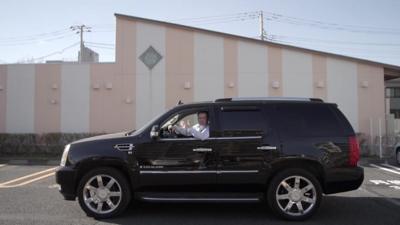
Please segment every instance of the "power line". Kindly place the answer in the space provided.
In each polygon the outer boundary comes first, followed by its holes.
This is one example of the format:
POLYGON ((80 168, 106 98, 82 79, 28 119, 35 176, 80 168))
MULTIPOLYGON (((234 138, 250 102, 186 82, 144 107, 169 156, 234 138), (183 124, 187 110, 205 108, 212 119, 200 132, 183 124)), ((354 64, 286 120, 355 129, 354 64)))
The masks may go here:
POLYGON ((56 36, 62 34, 64 34, 68 32, 68 29, 62 29, 60 30, 59 30, 48 32, 36 34, 30 35, 21 36, 7 37, 0 38, 0 41, 22 41, 36 39, 40 38, 44 38, 48 36, 56 36))
POLYGON ((106 43, 92 42, 84 42, 87 44, 101 45, 108 46, 115 46, 115 44, 113 43, 106 43))
POLYGON ((193 22, 200 21, 200 22, 212 20, 229 19, 241 17, 255 16, 258 15, 258 11, 255 11, 251 12, 245 12, 229 14, 218 15, 210 16, 199 17, 189 18, 174 19, 170 21, 184 21, 184 20, 193 22))
POLYGON ((87 45, 92 48, 96 48, 110 50, 115 50, 115 48, 101 46, 91 45, 87 45))
POLYGON ((32 59, 35 61, 40 61, 46 58, 57 54, 61 54, 65 52, 65 51, 74 47, 78 45, 81 42, 77 42, 75 43, 70 45, 60 50, 53 52, 50 53, 40 57, 32 59))
POLYGON ((28 41, 20 41, 8 42, 4 42, 0 41, 0 46, 12 46, 29 45, 36 44, 42 42, 51 42, 56 41, 62 39, 68 38, 73 36, 73 34, 64 34, 66 35, 62 35, 49 38, 41 39, 36 39, 28 41))
POLYGON ((335 44, 350 45, 348 44, 355 45, 376 46, 383 46, 396 47, 400 47, 400 43, 389 43, 369 42, 363 42, 349 41, 331 40, 321 39, 302 37, 297 37, 281 35, 270 35, 267 37, 271 40, 283 40, 281 39, 287 40, 291 40, 303 42, 309 42, 316 43, 314 42, 330 43, 335 44))
POLYGON ((343 24, 333 23, 316 20, 313 20, 295 17, 289 16, 284 15, 266 11, 263 12, 267 15, 265 19, 268 21, 271 21, 296 25, 308 26, 321 29, 333 30, 353 32, 359 33, 382 34, 400 34, 400 29, 390 28, 385 28, 369 26, 362 26, 343 24))

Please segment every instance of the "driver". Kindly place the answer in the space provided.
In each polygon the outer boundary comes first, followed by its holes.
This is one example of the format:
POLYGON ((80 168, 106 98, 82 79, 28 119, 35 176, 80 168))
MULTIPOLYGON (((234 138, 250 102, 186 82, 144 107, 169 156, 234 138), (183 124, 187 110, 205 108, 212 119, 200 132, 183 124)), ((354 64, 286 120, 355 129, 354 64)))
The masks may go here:
POLYGON ((195 138, 203 140, 208 138, 209 136, 208 114, 208 112, 204 111, 203 111, 201 111, 197 113, 198 120, 198 124, 188 128, 180 127, 176 125, 172 126, 171 128, 172 132, 174 132, 181 135, 188 136, 192 136, 195 138))

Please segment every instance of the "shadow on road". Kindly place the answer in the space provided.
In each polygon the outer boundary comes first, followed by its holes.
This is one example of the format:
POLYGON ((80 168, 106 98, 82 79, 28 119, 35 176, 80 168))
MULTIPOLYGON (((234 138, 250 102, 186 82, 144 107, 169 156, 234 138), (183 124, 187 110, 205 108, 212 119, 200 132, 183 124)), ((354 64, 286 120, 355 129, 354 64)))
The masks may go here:
MULTIPOLYGON (((193 225, 200 224, 215 225, 232 224, 238 225, 277 224, 288 224, 288 222, 275 217, 268 208, 265 203, 251 204, 244 204, 234 203, 230 204, 222 203, 195 203, 146 203, 134 202, 123 215, 117 218, 101 221, 104 223, 127 224, 166 224, 170 225, 187 224, 193 225)), ((400 224, 400 207, 382 198, 374 197, 356 197, 326 196, 323 200, 320 208, 316 215, 307 221, 301 222, 295 224, 321 224, 326 225, 331 224, 340 225, 349 224, 354 225, 358 224, 367 225, 385 224, 386 225, 396 225, 400 224)))

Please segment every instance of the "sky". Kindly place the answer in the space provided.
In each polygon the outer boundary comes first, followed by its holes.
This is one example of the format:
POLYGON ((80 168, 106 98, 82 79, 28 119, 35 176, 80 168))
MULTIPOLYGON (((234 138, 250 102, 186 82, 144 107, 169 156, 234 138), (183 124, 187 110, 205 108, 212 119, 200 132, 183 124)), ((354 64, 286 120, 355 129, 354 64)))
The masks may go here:
POLYGON ((84 33, 84 40, 86 45, 99 53, 101 62, 111 62, 115 60, 115 13, 123 14, 165 21, 255 38, 259 37, 259 12, 263 10, 264 18, 264 28, 270 41, 370 60, 400 66, 400 1, 396 0, 254 0, 138 0, 70 0, 66 1, 48 0, 1 0, 0 5, 1 10, 0 17, 0 64, 9 63, 40 62, 47 60, 62 60, 73 61, 77 60, 79 45, 79 36, 69 29, 70 26, 84 24, 91 27, 91 33, 84 33))

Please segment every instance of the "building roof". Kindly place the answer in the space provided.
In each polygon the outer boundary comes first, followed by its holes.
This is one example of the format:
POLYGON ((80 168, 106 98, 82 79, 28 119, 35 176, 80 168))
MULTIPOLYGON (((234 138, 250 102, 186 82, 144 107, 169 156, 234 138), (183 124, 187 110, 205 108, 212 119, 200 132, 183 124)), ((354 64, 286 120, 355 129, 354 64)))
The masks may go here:
POLYGON ((198 31, 208 33, 225 37, 230 38, 235 38, 253 42, 278 47, 289 49, 298 50, 312 53, 317 54, 331 56, 364 63, 369 64, 377 65, 383 67, 385 71, 384 70, 385 75, 391 78, 395 78, 400 77, 400 66, 382 63, 380 62, 363 59, 349 56, 343 55, 327 52, 320 51, 307 48, 290 45, 282 44, 269 41, 255 39, 253 38, 237 35, 221 32, 200 28, 184 25, 168 22, 157 20, 140 17, 133 16, 122 14, 116 13, 114 14, 117 18, 124 19, 152 23, 171 27, 193 31, 198 31))

